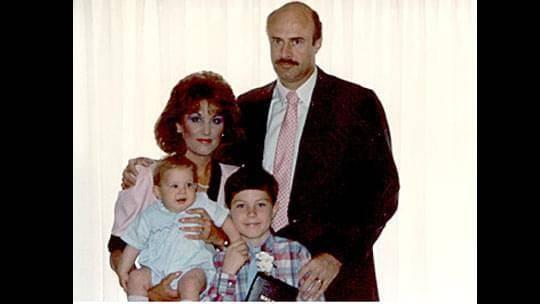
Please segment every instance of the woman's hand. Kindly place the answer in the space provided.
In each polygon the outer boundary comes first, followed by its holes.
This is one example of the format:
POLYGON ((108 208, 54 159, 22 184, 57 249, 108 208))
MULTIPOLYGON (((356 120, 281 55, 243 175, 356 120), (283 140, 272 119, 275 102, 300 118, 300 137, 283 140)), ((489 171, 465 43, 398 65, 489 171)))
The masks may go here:
POLYGON ((135 185, 136 181, 136 177, 138 173, 136 169, 136 165, 141 165, 147 167, 154 163, 155 161, 149 158, 143 157, 137 157, 139 158, 130 159, 127 166, 124 170, 122 176, 122 183, 121 185, 122 189, 126 189, 131 187, 131 186, 135 185))
POLYGON ((249 258, 248 251, 248 247, 244 240, 238 240, 230 245, 226 250, 225 256, 222 269, 222 271, 231 275, 235 275, 242 266, 247 262, 249 258))
POLYGON ((193 226, 181 226, 180 229, 186 232, 190 232, 186 236, 186 238, 197 240, 203 240, 204 242, 212 244, 216 246, 222 247, 227 239, 227 237, 223 230, 217 227, 212 220, 204 208, 196 208, 185 211, 190 214, 196 214, 200 216, 186 217, 180 219, 180 222, 184 224, 196 224, 193 226))
POLYGON ((299 295, 302 300, 312 301, 317 300, 321 296, 338 274, 342 265, 342 263, 330 254, 326 253, 322 253, 311 260, 302 267, 299 273, 300 280, 299 285, 299 295))
POLYGON ((150 301, 180 301, 180 295, 178 291, 170 288, 170 285, 173 280, 178 277, 182 274, 182 272, 170 273, 167 277, 166 277, 158 284, 152 287, 148 291, 148 296, 150 301))
POLYGON ((110 265, 113 271, 117 272, 117 268, 119 264, 122 253, 122 250, 118 249, 117 250, 113 250, 110 254, 110 265))

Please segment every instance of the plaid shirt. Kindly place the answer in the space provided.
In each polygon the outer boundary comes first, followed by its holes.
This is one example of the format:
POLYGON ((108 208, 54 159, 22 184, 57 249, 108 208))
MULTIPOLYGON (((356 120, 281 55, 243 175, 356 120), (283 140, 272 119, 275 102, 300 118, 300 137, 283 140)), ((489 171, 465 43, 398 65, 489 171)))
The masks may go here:
MULTIPOLYGON (((309 251, 300 243, 281 237, 270 235, 261 247, 261 251, 265 251, 274 257, 274 267, 271 273, 272 276, 285 282, 294 287, 298 287, 299 278, 298 274, 302 266, 308 262, 311 258, 309 251)), ((248 262, 241 267, 236 275, 230 275, 222 271, 223 261, 224 263, 225 252, 218 252, 214 257, 214 264, 216 268, 216 274, 210 285, 207 296, 202 300, 209 301, 244 301, 249 290, 248 273, 248 262)))

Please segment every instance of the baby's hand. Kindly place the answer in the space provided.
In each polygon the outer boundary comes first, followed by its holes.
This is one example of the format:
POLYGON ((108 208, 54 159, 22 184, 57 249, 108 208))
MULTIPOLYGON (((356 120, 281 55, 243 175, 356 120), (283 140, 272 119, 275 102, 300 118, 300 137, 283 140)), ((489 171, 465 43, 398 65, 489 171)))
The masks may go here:
POLYGON ((116 273, 118 274, 119 282, 123 289, 127 292, 127 285, 129 277, 129 274, 126 272, 119 272, 121 273, 116 273))

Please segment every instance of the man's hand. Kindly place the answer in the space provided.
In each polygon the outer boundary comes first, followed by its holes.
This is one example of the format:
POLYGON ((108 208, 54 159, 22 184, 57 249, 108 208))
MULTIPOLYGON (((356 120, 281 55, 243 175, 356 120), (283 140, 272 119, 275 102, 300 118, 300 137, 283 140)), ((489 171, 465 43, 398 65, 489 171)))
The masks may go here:
POLYGON ((145 167, 147 167, 154 163, 155 161, 149 158, 143 157, 137 157, 139 158, 130 159, 127 166, 124 170, 122 176, 122 189, 126 189, 131 187, 131 186, 135 185, 136 181, 136 177, 138 173, 135 166, 137 165, 141 165, 145 167))
POLYGON ((323 253, 313 258, 306 264, 302 267, 299 273, 300 280, 299 285, 299 295, 302 300, 312 301, 316 300, 321 296, 338 274, 342 265, 342 263, 330 254, 326 253, 323 253))
POLYGON ((173 280, 178 277, 183 273, 181 272, 176 272, 170 274, 166 277, 158 284, 154 286, 148 290, 148 296, 150 301, 180 301, 180 295, 178 291, 170 288, 170 285, 173 280))

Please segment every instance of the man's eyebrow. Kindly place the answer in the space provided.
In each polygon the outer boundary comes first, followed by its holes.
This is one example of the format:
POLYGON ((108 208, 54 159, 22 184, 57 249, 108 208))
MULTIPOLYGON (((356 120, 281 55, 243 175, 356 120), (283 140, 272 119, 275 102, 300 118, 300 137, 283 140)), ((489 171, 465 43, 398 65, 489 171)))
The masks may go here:
POLYGON ((286 39, 289 41, 303 41, 306 39, 303 37, 299 36, 297 37, 292 37, 286 39))
POLYGON ((272 40, 285 41, 293 41, 295 40, 302 41, 306 40, 305 37, 300 37, 302 36, 294 37, 284 38, 272 36, 270 37, 272 40))

